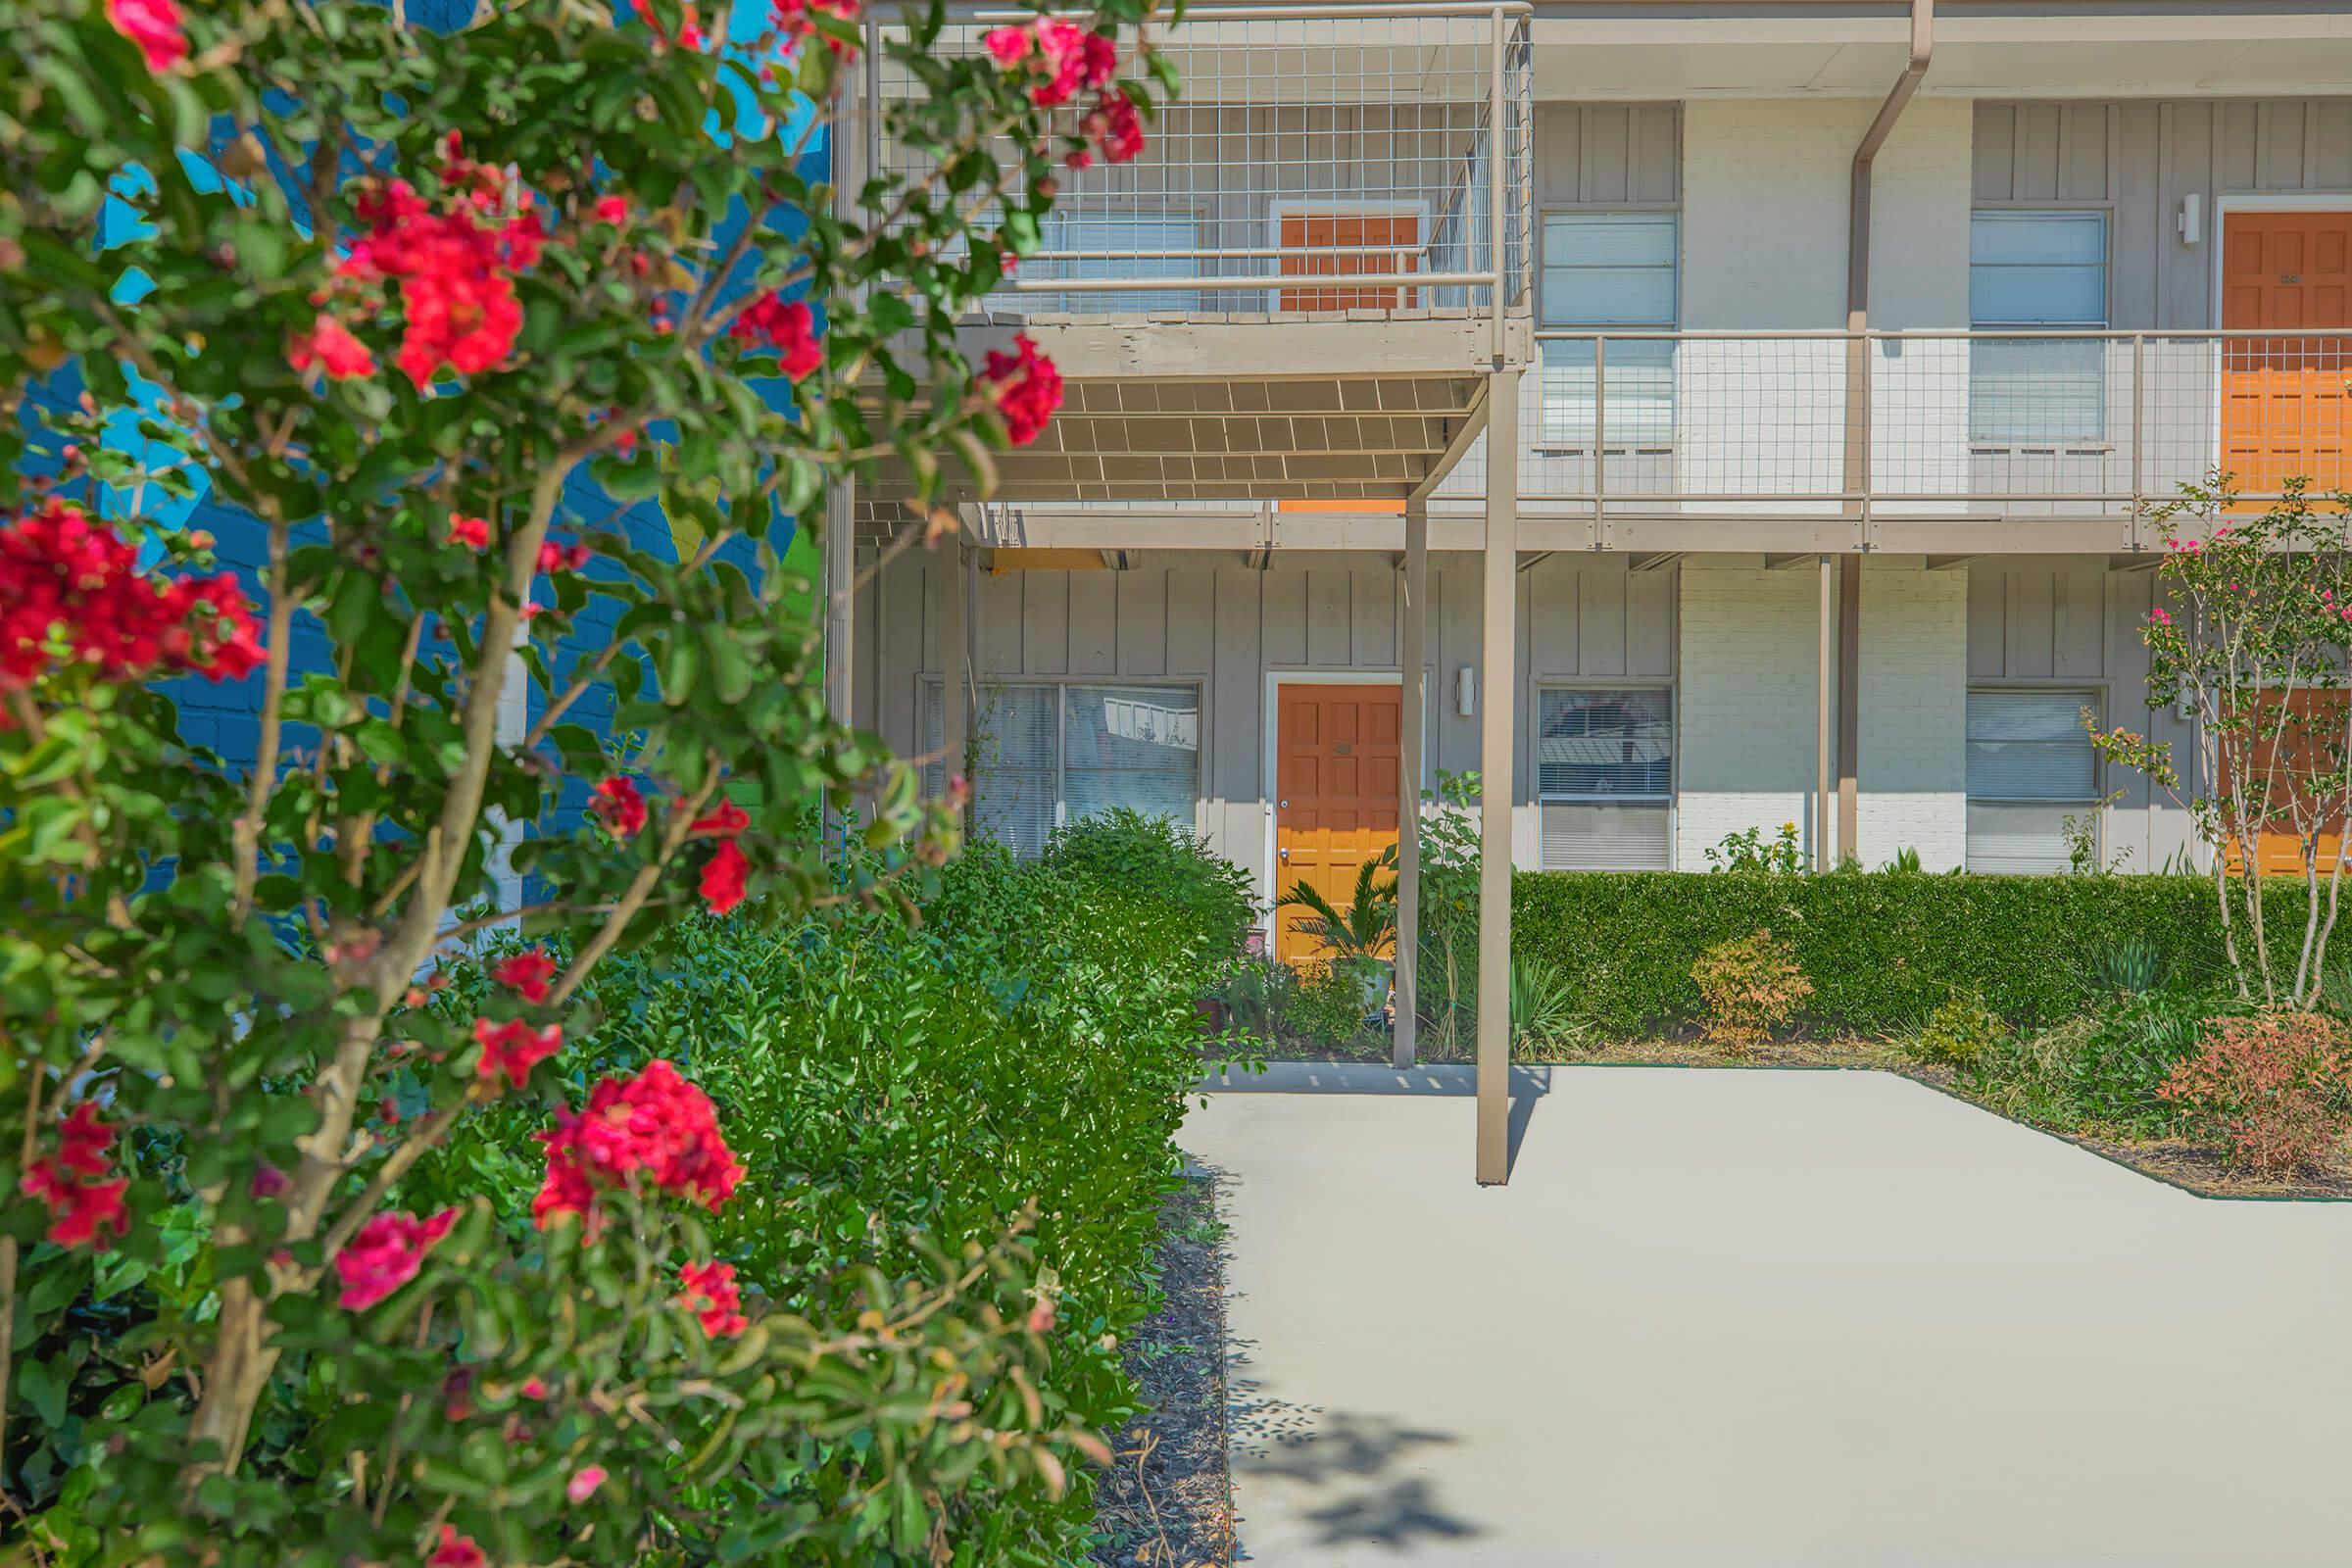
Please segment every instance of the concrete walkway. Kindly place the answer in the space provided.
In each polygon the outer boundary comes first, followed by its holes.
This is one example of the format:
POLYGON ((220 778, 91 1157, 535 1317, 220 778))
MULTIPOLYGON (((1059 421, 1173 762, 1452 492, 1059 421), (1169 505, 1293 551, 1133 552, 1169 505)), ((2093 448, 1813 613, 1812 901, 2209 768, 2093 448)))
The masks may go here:
POLYGON ((1878 1073, 1586 1068, 1521 1070, 1516 1171, 1507 1189, 1474 1186, 1468 1070, 1288 1066, 1274 1079, 1220 1087, 1187 1124, 1184 1147, 1226 1176, 1235 1483, 1245 1559, 1287 1568, 1348 1564, 1863 1565, 2341 1565, 2352 1563, 2352 1204, 2212 1201, 2193 1198, 1899 1078, 1878 1073))

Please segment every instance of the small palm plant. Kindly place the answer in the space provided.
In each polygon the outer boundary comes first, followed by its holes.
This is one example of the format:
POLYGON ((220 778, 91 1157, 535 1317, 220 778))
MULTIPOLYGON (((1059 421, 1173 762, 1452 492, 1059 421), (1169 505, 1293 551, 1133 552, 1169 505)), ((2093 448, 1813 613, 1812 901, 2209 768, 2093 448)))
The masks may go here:
POLYGON ((1396 851, 1393 846, 1359 865, 1350 904, 1342 909, 1301 877, 1278 901, 1276 908, 1301 907, 1309 911, 1295 922, 1294 929, 1317 943, 1338 961, 1386 958, 1393 956, 1396 933, 1396 851))

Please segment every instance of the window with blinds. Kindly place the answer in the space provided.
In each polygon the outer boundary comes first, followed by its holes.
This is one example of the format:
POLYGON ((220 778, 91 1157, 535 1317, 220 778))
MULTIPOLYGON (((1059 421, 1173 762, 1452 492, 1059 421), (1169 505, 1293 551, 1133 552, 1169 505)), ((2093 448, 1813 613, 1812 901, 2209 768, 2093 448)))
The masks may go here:
MULTIPOLYGON (((2102 328, 2107 325, 2107 218, 2099 211, 1984 210, 1972 215, 1970 266, 1971 324, 1980 331, 2102 328)), ((2045 340, 1995 337, 1971 340, 1970 425, 1972 442, 1993 446, 2069 445, 2102 442, 2106 434, 2105 343, 2098 339, 2045 340)))
POLYGON ((1665 687, 1552 687, 1539 690, 1535 753, 1542 838, 1542 864, 1545 869, 1670 870, 1674 746, 1672 693, 1665 687))
POLYGON ((2099 710, 2098 693, 2087 689, 1971 689, 1967 699, 1966 736, 1967 820, 1966 866, 1972 871, 1987 873, 2047 873, 2068 868, 2064 819, 2093 809, 2098 799, 2096 760, 2082 716, 2084 710, 2099 710))
MULTIPOLYGON (((1673 329, 1679 318, 1679 215, 1653 212, 1614 213, 1571 212, 1544 216, 1541 318, 1545 327, 1673 329)), ((1629 340, 1609 342, 1600 380, 1592 343, 1552 341, 1542 344, 1543 420, 1538 440, 1544 446, 1589 447, 1594 440, 1596 379, 1606 395, 1606 437, 1610 450, 1665 446, 1672 442, 1674 418, 1674 344, 1669 341, 1629 340)))
MULTIPOLYGON (((1196 688, 1038 683, 984 686, 972 731, 978 740, 973 778, 975 822, 978 830, 1026 858, 1040 853, 1054 827, 1122 807, 1193 825, 1200 788, 1200 710, 1196 688)), ((936 752, 943 742, 943 688, 933 680, 924 686, 925 750, 936 752)), ((934 795, 944 791, 947 770, 943 761, 926 769, 926 789, 934 795)))
MULTIPOLYGON (((1179 279, 1199 276, 1200 220, 1190 213, 1136 211, 1095 212, 1055 209, 1047 216, 1040 252, 1041 276, 1075 279, 1179 279)), ((1172 288, 1130 291, 1079 291, 1047 297, 1054 303, 1033 308, 1076 312, 1114 313, 1197 311, 1200 296, 1193 289, 1172 288)))

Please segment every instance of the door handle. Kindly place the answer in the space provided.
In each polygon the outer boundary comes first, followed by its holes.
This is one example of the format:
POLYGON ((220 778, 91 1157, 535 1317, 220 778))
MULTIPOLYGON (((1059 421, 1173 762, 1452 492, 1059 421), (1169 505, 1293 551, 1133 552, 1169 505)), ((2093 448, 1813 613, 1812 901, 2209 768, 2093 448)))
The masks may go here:
POLYGON ((1289 805, 1287 798, 1278 800, 1277 805, 1279 809, 1287 809, 1289 805))
POLYGON ((1287 847, 1278 850, 1278 858, 1287 863, 1290 857, 1290 852, 1287 847))

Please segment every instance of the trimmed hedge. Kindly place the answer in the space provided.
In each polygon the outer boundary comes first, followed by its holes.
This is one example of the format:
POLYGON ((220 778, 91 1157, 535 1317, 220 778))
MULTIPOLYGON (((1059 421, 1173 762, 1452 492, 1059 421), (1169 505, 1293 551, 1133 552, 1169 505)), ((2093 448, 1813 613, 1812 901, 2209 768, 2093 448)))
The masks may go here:
MULTIPOLYGON (((1853 872, 1820 876, 1698 873, 1521 872, 1513 878, 1514 954, 1554 963, 1575 987, 1584 1012, 1605 1031, 1630 1035, 1683 1024, 1700 1015, 1701 1003, 1689 971, 1701 950, 1763 926, 1793 944, 1798 963, 1816 988, 1802 1017, 1810 1028, 1877 1032, 1909 1028, 1956 991, 1973 991, 2014 1026, 2046 1025, 2081 1010, 2083 962, 2103 945, 2136 936, 2159 946, 2182 972, 2221 978, 2226 968, 2212 882, 2196 876, 2012 876, 1853 872)), ((2288 934, 2290 962, 2306 907, 2301 882, 2283 880, 2266 892, 2268 929, 2288 934)))

